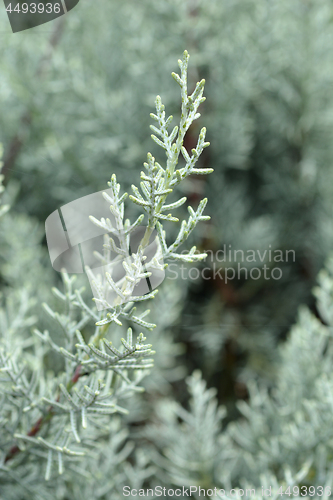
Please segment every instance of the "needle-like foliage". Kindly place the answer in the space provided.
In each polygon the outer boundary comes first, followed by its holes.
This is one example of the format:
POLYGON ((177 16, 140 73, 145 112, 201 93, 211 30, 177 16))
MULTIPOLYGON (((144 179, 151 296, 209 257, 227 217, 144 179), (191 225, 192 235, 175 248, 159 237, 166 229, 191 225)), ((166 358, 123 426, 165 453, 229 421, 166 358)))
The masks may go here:
MULTIPOLYGON (((213 170, 195 167, 203 149, 209 145, 205 140, 206 129, 202 128, 195 148, 189 154, 184 146, 184 137, 192 122, 199 117, 198 108, 203 101, 204 79, 197 84, 192 94, 188 94, 187 77, 189 55, 186 50, 179 63, 180 75, 171 74, 181 88, 181 122, 169 133, 172 116, 166 117, 160 96, 156 97, 156 114, 150 115, 156 123, 152 128, 156 135, 151 136, 165 151, 166 159, 164 167, 149 153, 141 177, 140 188, 132 186, 134 195, 129 196, 130 201, 139 206, 143 212, 132 224, 125 216, 126 193, 122 194, 114 173, 109 184, 112 194, 103 193, 109 203, 114 222, 114 227, 108 218, 98 220, 91 216, 87 223, 94 223, 105 230, 104 255, 99 255, 106 276, 95 276, 92 270, 86 269, 96 295, 94 306, 87 305, 83 288, 74 288, 75 276, 69 276, 64 269, 62 276, 64 290, 53 287, 54 296, 63 305, 61 313, 44 302, 44 310, 52 327, 43 331, 35 327, 34 335, 18 342, 17 337, 20 329, 27 329, 35 319, 25 319, 28 308, 27 298, 20 309, 19 321, 10 323, 7 315, 2 315, 5 334, 1 339, 0 354, 1 394, 1 433, 0 470, 10 483, 13 477, 12 472, 45 462, 43 466, 45 479, 50 480, 57 470, 62 475, 66 469, 70 470, 85 453, 98 447, 99 438, 106 431, 114 413, 127 414, 128 410, 122 404, 123 400, 144 389, 139 383, 153 366, 153 351, 142 332, 133 337, 133 326, 152 330, 156 325, 146 320, 149 310, 137 311, 138 307, 156 296, 157 290, 140 295, 134 293, 134 288, 139 281, 150 276, 152 269, 163 270, 169 257, 192 262, 204 258, 206 254, 198 254, 194 246, 186 255, 177 253, 178 248, 184 243, 199 221, 209 220, 202 214, 208 200, 202 200, 196 210, 189 206, 189 219, 181 222, 175 241, 167 243, 167 236, 163 226, 163 221, 180 222, 171 212, 186 202, 186 198, 166 203, 178 184, 190 174, 208 174, 213 170), (158 231, 157 253, 150 262, 145 263, 144 251, 156 227, 158 231), (61 362, 61 368, 52 375, 46 371, 43 360, 53 352, 61 362), (130 251, 131 235, 140 224, 145 230, 136 251, 130 251), (120 258, 125 274, 118 282, 112 278, 112 268, 120 258), (126 338, 121 338, 120 347, 115 347, 116 329, 122 328, 125 321, 128 325, 126 338), (114 293, 115 299, 109 302, 109 292, 114 293), (119 242, 115 244, 113 233, 117 234, 119 242), (183 166, 177 166, 182 154, 183 166), (112 261, 111 249, 117 256, 112 261), (12 351, 13 342, 18 346, 12 351)), ((1 213, 8 209, 4 206, 1 213)))

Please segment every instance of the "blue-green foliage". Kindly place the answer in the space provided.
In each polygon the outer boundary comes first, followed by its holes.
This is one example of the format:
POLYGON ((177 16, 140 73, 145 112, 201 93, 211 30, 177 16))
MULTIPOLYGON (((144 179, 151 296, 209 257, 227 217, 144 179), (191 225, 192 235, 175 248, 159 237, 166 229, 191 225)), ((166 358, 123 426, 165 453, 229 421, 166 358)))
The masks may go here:
MULTIPOLYGON (((0 140, 4 146, 6 190, 0 189, 0 398, 0 500, 122 499, 125 484, 131 488, 195 486, 224 488, 227 499, 231 488, 257 488, 251 499, 261 498, 261 487, 332 486, 332 392, 333 264, 329 259, 311 296, 316 277, 332 249, 332 12, 330 0, 187 0, 108 1, 99 9, 93 1, 86 0, 63 19, 14 36, 9 29, 1 34, 0 140), (54 276, 44 244, 43 220, 56 208, 83 195, 103 189, 111 172, 118 213, 128 231, 121 207, 134 224, 139 212, 147 218, 141 223, 157 230, 164 258, 180 266, 211 249, 214 253, 226 244, 235 249, 294 249, 297 262, 283 262, 283 279, 275 281, 242 279, 224 284, 218 280, 165 280, 160 291, 146 307, 118 304, 106 313, 93 307, 86 277, 54 276), (159 92, 168 111, 178 117, 179 90, 167 77, 186 46, 191 54, 188 81, 189 94, 201 100, 204 77, 207 99, 184 137, 184 150, 177 146, 178 129, 167 128, 162 102, 157 98, 154 117, 148 117, 159 92), (160 206, 162 183, 165 190, 176 187, 178 195, 160 206), (211 146, 193 166, 205 143, 205 123, 211 146), (205 196, 209 197, 211 222, 204 221, 205 196), (192 249, 185 255, 178 246, 188 237, 192 249), (78 365, 87 366, 86 375, 73 380, 78 365), (27 436, 43 414, 45 421, 35 434, 27 436), (8 154, 19 145, 15 162, 8 164, 8 154), (153 121, 154 144, 146 132, 153 121), (51 50, 49 43, 54 33, 59 37, 51 50), (21 449, 5 462, 16 444, 21 449), (139 186, 140 165, 146 161, 139 186), (186 175, 209 173, 214 168, 213 176, 186 175), (127 190, 133 194, 126 201, 123 195, 127 190), (195 235, 189 234, 200 219, 195 235)), ((184 80, 181 73, 177 80, 184 98, 184 80)), ((4 9, 0 10, 2 25, 8 23, 4 9)), ((219 268, 237 265, 215 261, 219 268)), ((245 263, 249 270, 258 263, 245 263)), ((206 259, 202 266, 214 266, 206 259)))

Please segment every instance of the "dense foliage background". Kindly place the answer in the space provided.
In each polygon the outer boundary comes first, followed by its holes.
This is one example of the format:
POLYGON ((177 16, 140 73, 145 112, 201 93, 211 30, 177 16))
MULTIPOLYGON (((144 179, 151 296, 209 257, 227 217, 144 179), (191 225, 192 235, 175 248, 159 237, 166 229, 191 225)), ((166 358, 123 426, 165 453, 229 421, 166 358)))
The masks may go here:
MULTIPOLYGON (((186 47, 190 54, 190 88, 199 78, 206 78, 206 100, 201 110, 202 116, 188 133, 186 147, 190 150, 201 126, 206 126, 210 147, 203 156, 202 166, 215 168, 214 175, 189 180, 183 189, 193 206, 200 197, 208 196, 211 221, 200 225, 195 244, 213 256, 197 267, 212 279, 185 272, 175 281, 169 273, 151 310, 158 327, 148 338, 156 351, 155 367, 143 382, 147 390, 128 401, 129 417, 110 418, 112 444, 86 466, 93 474, 82 489, 72 476, 55 480, 58 498, 79 498, 83 490, 87 498, 122 498, 122 485, 195 484, 207 487, 262 483, 260 473, 283 482, 285 466, 297 475, 309 456, 313 461, 297 484, 328 485, 332 463, 331 403, 326 401, 331 388, 332 280, 323 272, 317 306, 311 289, 332 250, 333 142, 333 6, 331 0, 148 0, 119 2, 111 0, 102 4, 83 0, 65 17, 25 32, 12 34, 3 8, 1 12, 0 140, 4 149, 5 202, 12 208, 0 221, 0 284, 3 303, 1 334, 4 338, 15 320, 27 339, 33 323, 41 330, 50 323, 40 303, 45 301, 59 308, 50 288, 60 282, 48 259, 43 226, 46 217, 58 207, 83 195, 102 190, 114 172, 126 191, 137 178, 148 151, 161 155, 150 137, 149 127, 156 94, 161 95, 169 113, 179 116, 179 90, 168 76, 186 47), (222 249, 295 251, 295 260, 280 262, 282 279, 251 279, 244 269, 238 277, 227 281, 225 267, 263 268, 263 262, 220 261, 217 252, 222 249), (120 440, 134 442, 136 451, 117 455, 113 435, 120 436, 120 427, 125 433, 120 440), (227 406, 223 432, 215 405, 227 406), (199 374, 216 393, 216 400, 205 389, 199 374), (194 373, 189 382, 189 394, 184 377, 194 373), (299 305, 308 305, 298 319, 299 305), (324 422, 315 419, 317 410, 324 422)), ((0 491, 0 499, 25 498, 12 486, 0 491)), ((45 366, 57 371, 57 361, 47 357, 45 366)), ((266 259, 265 264, 271 269, 275 263, 266 259)))

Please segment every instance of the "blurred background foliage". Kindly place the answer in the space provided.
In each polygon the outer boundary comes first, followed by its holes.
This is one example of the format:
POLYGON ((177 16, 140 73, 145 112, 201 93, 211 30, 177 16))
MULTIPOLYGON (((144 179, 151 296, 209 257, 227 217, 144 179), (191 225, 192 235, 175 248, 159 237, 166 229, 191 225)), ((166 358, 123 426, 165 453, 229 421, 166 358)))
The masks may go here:
MULTIPOLYGON (((185 184, 185 194, 192 205, 203 195, 208 196, 211 221, 201 225, 200 249, 215 252, 224 248, 251 250, 295 250, 296 260, 277 264, 283 272, 280 280, 246 279, 244 271, 237 279, 225 282, 224 267, 237 267, 238 262, 214 262, 222 273, 214 277, 214 263, 209 257, 200 269, 209 266, 211 279, 166 279, 162 305, 153 307, 159 321, 159 330, 151 339, 156 355, 156 372, 146 379, 147 393, 130 401, 132 423, 138 425, 148 418, 156 399, 170 395, 187 405, 184 376, 199 368, 208 385, 216 387, 218 400, 229 408, 228 419, 235 419, 239 415, 235 401, 248 398, 247 381, 252 378, 269 387, 275 379, 279 357, 277 347, 285 338, 296 317, 299 304, 306 304, 318 315, 311 291, 318 273, 332 249, 333 140, 333 3, 329 0, 149 0, 119 2, 112 0, 99 4, 90 0, 82 0, 70 14, 51 23, 13 35, 3 8, 1 12, 1 32, 0 141, 3 145, 6 196, 13 207, 1 224, 0 277, 3 288, 25 284, 37 300, 47 296, 50 286, 59 279, 48 261, 42 224, 51 212, 69 201, 104 188, 113 172, 126 191, 138 175, 148 151, 161 155, 150 138, 149 127, 156 94, 160 94, 169 113, 177 115, 179 106, 179 90, 167 75, 176 69, 175 62, 186 48, 190 54, 190 83, 205 77, 207 100, 201 110, 202 116, 187 136, 186 147, 191 149, 200 126, 206 126, 210 145, 201 163, 216 170, 210 177, 192 179, 185 184), (165 308, 165 321, 160 315, 161 308, 165 308)), ((262 262, 241 262, 242 267, 262 267, 262 262)), ((33 310, 46 322, 39 307, 33 310)), ((274 267, 274 262, 265 261, 267 267, 274 267)))

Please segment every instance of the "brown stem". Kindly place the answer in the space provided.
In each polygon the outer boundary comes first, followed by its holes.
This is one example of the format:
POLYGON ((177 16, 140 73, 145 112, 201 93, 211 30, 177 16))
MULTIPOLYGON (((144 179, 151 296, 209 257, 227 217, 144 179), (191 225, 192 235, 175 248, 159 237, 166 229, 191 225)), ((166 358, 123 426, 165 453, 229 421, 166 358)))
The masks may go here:
MULTIPOLYGON (((34 425, 27 434, 29 436, 35 436, 39 431, 42 425, 43 419, 45 417, 40 417, 34 425)), ((5 463, 15 456, 20 450, 18 446, 14 445, 10 450, 5 459, 5 463)))
MULTIPOLYGON (((46 414, 38 419, 27 434, 27 436, 32 437, 36 435, 41 429, 43 425, 47 422, 51 420, 54 415, 53 406, 50 406, 46 414)), ((66 387, 68 391, 74 386, 79 379, 85 373, 82 373, 82 365, 78 365, 75 370, 73 375, 71 379, 68 383, 66 387)), ((15 455, 21 451, 17 445, 14 445, 7 454, 5 458, 5 463, 12 459, 15 455)), ((56 400, 58 402, 60 398, 59 394, 56 400)))

